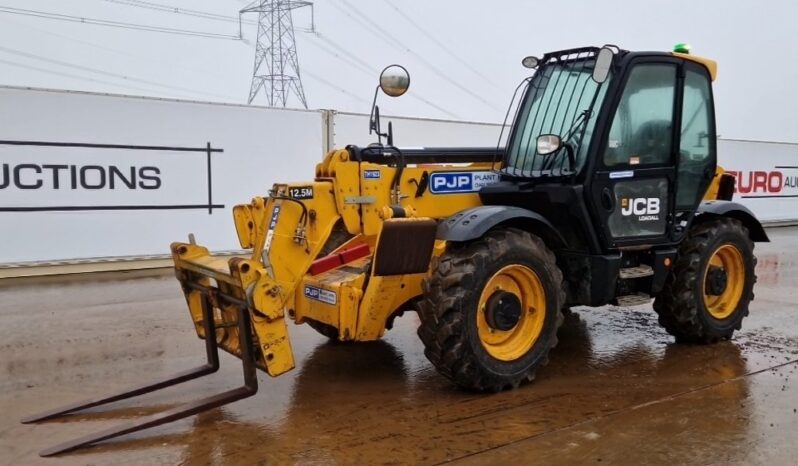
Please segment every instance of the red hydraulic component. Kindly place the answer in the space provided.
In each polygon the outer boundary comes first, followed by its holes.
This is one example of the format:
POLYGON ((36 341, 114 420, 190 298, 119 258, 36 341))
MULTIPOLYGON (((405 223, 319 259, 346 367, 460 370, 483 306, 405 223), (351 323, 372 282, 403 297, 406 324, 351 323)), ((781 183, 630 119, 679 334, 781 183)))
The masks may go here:
POLYGON ((337 253, 332 254, 316 260, 310 266, 309 271, 311 275, 317 275, 360 258, 367 256, 370 252, 369 246, 366 244, 362 244, 337 253))

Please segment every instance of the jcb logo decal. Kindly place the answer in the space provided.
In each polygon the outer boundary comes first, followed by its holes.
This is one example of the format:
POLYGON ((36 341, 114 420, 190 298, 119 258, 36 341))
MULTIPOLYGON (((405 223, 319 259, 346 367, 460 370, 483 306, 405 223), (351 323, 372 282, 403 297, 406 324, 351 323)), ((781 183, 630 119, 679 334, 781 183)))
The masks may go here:
POLYGON ((638 221, 645 221, 658 220, 658 215, 660 212, 660 198, 621 198, 621 214, 624 216, 629 216, 633 215, 638 216, 638 221))

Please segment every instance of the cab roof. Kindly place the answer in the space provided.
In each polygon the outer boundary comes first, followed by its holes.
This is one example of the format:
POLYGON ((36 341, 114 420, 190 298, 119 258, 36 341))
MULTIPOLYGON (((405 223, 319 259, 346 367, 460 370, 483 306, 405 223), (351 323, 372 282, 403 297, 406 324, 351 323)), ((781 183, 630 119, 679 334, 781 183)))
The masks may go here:
MULTIPOLYGON (((714 81, 717 76, 717 62, 711 59, 694 55, 688 53, 674 52, 632 52, 610 44, 609 47, 614 48, 617 54, 622 55, 629 53, 644 55, 655 55, 672 56, 691 61, 697 63, 706 67, 710 75, 711 80, 714 81)), ((546 53, 540 62, 578 60, 595 55, 600 49, 600 47, 591 46, 568 49, 546 53)))
POLYGON ((685 53, 673 52, 672 51, 672 55, 681 58, 695 62, 705 66, 708 70, 712 81, 716 80, 717 72, 717 62, 711 59, 706 58, 685 53))

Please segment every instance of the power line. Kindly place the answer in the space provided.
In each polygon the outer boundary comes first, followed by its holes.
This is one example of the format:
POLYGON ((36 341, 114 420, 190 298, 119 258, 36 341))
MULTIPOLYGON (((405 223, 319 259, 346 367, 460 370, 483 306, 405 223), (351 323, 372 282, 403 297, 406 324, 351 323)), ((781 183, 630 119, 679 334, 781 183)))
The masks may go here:
MULTIPOLYGON (((310 40, 309 42, 331 55, 349 64, 373 79, 376 76, 377 72, 372 66, 336 43, 329 39, 326 35, 316 32, 315 36, 337 49, 349 58, 343 57, 334 51, 310 40)), ((409 96, 455 119, 462 119, 461 117, 437 105, 414 91, 409 96)))
POLYGON ((86 81, 108 85, 118 88, 125 89, 130 89, 139 91, 150 92, 154 91, 150 88, 150 89, 133 86, 127 86, 103 80, 61 72, 12 61, 0 59, 0 63, 8 65, 44 73, 51 74, 72 79, 86 81))
MULTIPOLYGON (((234 39, 239 37, 194 31, 104 20, 0 6, 0 11, 12 14, 88 24, 139 30, 206 37, 234 39)), ((4 52, 92 73, 99 74, 130 82, 137 82, 142 84, 174 90, 186 94, 186 91, 226 99, 232 99, 231 97, 169 85, 83 66, 4 47, 0 47, 4 52)), ((176 12, 209 19, 213 16, 237 22, 237 18, 194 10, 171 7, 167 5, 137 0, 104 0, 109 2, 160 10, 176 12)), ((368 63, 327 37, 317 34, 319 38, 348 58, 348 60, 320 44, 313 43, 327 53, 347 62, 370 76, 376 73, 368 63)), ((67 74, 4 60, 2 62, 10 65, 81 80, 101 83, 124 88, 141 90, 151 92, 151 89, 132 86, 123 86, 107 81, 67 74)), ((308 72, 313 79, 368 105, 368 101, 318 76, 308 72)), ((411 94, 412 97, 454 118, 460 117, 424 98, 419 95, 411 94)), ((66 39, 118 53, 123 53, 113 49, 57 34, 43 31, 66 39)))
MULTIPOLYGON (((178 7, 152 2, 140 0, 103 0, 107 2, 119 4, 158 11, 197 17, 205 19, 228 22, 235 23, 239 23, 239 18, 231 16, 223 15, 209 12, 178 7)), ((252 20, 246 20, 242 19, 241 23, 253 25, 258 23, 252 20)))
POLYGON ((5 21, 18 26, 33 30, 40 34, 48 35, 108 52, 135 59, 169 66, 182 68, 190 71, 203 73, 205 76, 212 75, 223 78, 224 76, 211 70, 202 68, 188 67, 172 61, 161 60, 153 58, 150 56, 145 56, 134 54, 118 49, 109 47, 92 42, 79 39, 69 36, 57 33, 47 29, 43 29, 29 24, 23 24, 8 19, 5 21))
MULTIPOLYGON (((242 24, 253 25, 259 24, 256 21, 243 19, 241 16, 237 17, 230 16, 204 11, 185 8, 164 4, 140 0, 102 0, 106 2, 135 7, 172 14, 177 14, 201 18, 210 20, 226 22, 239 24, 239 39, 243 38, 243 33, 241 27, 242 24)), ((294 29, 304 32, 313 32, 313 28, 305 28, 297 27, 294 29)))
POLYGON ((377 28, 373 20, 352 5, 346 0, 340 0, 347 8, 360 17, 356 19, 352 14, 334 3, 331 3, 334 7, 362 25, 372 34, 392 46, 402 51, 410 54, 440 77, 470 96, 497 111, 502 111, 493 104, 463 85, 453 79, 422 56, 413 51, 407 47, 398 39, 389 33, 383 28, 377 28))
MULTIPOLYGON (((326 35, 317 31, 313 34, 321 40, 325 42, 350 59, 345 59, 333 51, 326 50, 318 44, 313 44, 315 45, 328 53, 345 61, 356 68, 372 77, 376 76, 377 72, 371 65, 348 50, 344 47, 334 42, 326 35)), ((410 97, 419 101, 455 119, 461 119, 461 117, 441 107, 425 98, 417 92, 409 93, 410 97)))
POLYGON ((500 87, 486 76, 472 66, 468 61, 463 59, 434 36, 428 32, 418 24, 416 23, 414 19, 405 13, 391 2, 391 0, 383 0, 401 16, 432 42, 433 42, 449 55, 468 69, 477 76, 498 89, 502 89, 500 87))
MULTIPOLYGON (((378 28, 372 24, 371 20, 366 17, 366 20, 357 18, 350 12, 334 2, 330 2, 331 5, 339 11, 360 24, 370 33, 390 46, 394 47, 404 52, 409 51, 402 43, 392 36, 388 34, 383 30, 378 28)), ((360 13, 356 11, 359 15, 360 13)))
MULTIPOLYGON (((340 87, 321 77, 305 69, 304 69, 303 73, 312 79, 330 88, 338 91, 354 99, 367 104, 371 104, 368 100, 361 97, 340 87)), ((312 41, 310 43, 318 47, 323 51, 338 58, 346 61, 345 59, 331 50, 312 41)), ((365 73, 372 74, 368 69, 358 68, 365 73)), ((353 66, 358 67, 357 63, 349 61, 349 64, 353 66)))
POLYGON ((451 112, 421 96, 416 93, 411 93, 409 97, 414 98, 443 113, 457 120, 463 120, 462 116, 456 114, 451 112))
POLYGON ((344 47, 338 44, 333 41, 327 36, 319 32, 315 32, 315 36, 321 40, 325 42, 338 51, 346 56, 352 61, 356 63, 361 67, 367 69, 371 74, 373 71, 371 65, 359 57, 355 54, 351 52, 344 47))
POLYGON ((327 86, 351 97, 352 98, 369 105, 371 104, 371 102, 332 83, 321 77, 310 72, 306 68, 302 73, 321 83, 327 86))
POLYGON ((39 11, 0 6, 0 13, 6 13, 62 21, 79 23, 134 30, 200 37, 217 39, 240 40, 240 36, 206 32, 202 31, 179 29, 133 23, 122 22, 75 16, 39 11))
POLYGON ((33 54, 1 46, 0 51, 15 55, 20 56, 79 70, 93 73, 124 80, 172 90, 175 90, 183 92, 188 91, 193 93, 207 95, 219 98, 220 97, 225 99, 232 100, 231 97, 180 87, 173 86, 138 78, 128 76, 97 69, 33 54))
POLYGON ((345 50, 333 49, 334 44, 323 37, 317 32, 316 37, 322 42, 318 42, 311 40, 307 42, 312 45, 357 69, 372 76, 375 74, 375 70, 367 63, 360 59, 356 56, 352 55, 345 50), (339 52, 343 54, 343 56, 339 54, 339 52))

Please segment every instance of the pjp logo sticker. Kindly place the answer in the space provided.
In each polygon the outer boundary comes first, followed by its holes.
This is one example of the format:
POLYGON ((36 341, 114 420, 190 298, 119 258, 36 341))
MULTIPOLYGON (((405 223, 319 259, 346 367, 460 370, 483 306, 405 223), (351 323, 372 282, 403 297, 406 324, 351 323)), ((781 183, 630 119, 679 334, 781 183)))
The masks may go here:
POLYGON ((660 206, 660 198, 621 198, 621 214, 624 216, 629 216, 636 215, 638 221, 655 221, 659 220, 660 206))
POLYGON ((483 187, 499 181, 499 174, 488 171, 476 171, 472 172, 441 172, 433 173, 430 177, 430 191, 434 194, 447 194, 477 192, 483 187))
POLYGON ((328 290, 308 285, 305 285, 304 290, 304 296, 309 299, 315 300, 326 304, 333 305, 337 305, 337 294, 333 291, 328 290))
POLYGON ((364 170, 363 177, 364 179, 371 180, 377 180, 381 178, 381 171, 377 169, 378 170, 364 170))

